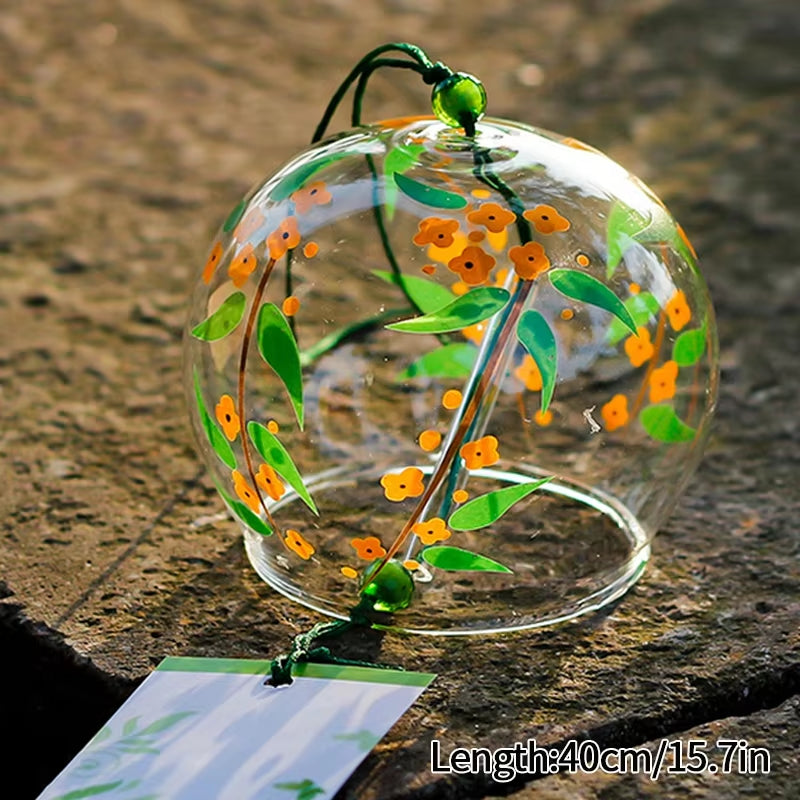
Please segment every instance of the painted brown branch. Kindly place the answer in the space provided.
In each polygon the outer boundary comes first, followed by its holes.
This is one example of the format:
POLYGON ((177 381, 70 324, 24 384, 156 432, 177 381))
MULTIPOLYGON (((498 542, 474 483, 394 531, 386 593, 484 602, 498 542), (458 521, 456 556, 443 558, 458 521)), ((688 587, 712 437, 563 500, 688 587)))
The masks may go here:
POLYGON ((465 436, 477 413, 485 394, 494 381, 494 374, 510 338, 516 330, 516 324, 522 312, 526 300, 535 282, 526 282, 521 284, 507 318, 492 345, 491 352, 485 366, 480 367, 480 377, 454 435, 442 456, 417 505, 398 536, 392 544, 371 577, 370 583, 374 580, 389 560, 398 552, 409 536, 413 527, 419 520, 427 505, 440 486, 451 467, 461 447, 465 436))
POLYGON ((638 393, 630 414, 630 418, 634 418, 642 406, 652 373, 658 361, 665 334, 666 322, 666 311, 662 309, 658 321, 653 353, 649 361, 638 393))
POLYGON ((280 536, 280 531, 268 509, 258 486, 252 460, 248 439, 245 411, 245 382, 248 353, 255 321, 268 280, 272 272, 276 262, 275 258, 270 258, 258 283, 247 319, 241 350, 238 375, 237 404, 240 421, 240 432, 243 452, 248 473, 254 490, 271 528, 280 536))

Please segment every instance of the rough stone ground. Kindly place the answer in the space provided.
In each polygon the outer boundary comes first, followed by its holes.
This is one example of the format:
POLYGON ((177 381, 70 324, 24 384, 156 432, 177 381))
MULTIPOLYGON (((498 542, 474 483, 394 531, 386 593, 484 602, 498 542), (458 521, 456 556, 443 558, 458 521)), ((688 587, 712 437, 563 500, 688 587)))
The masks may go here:
MULTIPOLYGON (((200 268, 213 228, 244 190, 304 145, 334 84, 365 51, 386 40, 417 41, 442 60, 480 75, 488 87, 491 114, 520 119, 592 142, 650 182, 687 228, 699 251, 719 316, 723 373, 718 418, 708 453, 682 505, 656 540, 653 563, 638 586, 607 613, 543 632, 473 639, 383 638, 364 632, 348 642, 349 653, 440 673, 434 685, 378 746, 340 793, 340 798, 706 798, 799 797, 800 585, 798 525, 798 220, 796 196, 800 8, 791 0, 561 0, 476 2, 313 0, 95 0, 83 3, 7 0, 0 12, 0 89, 3 107, 0 207, 0 597, 0 708, 4 797, 32 798, 66 763, 155 663, 168 654, 268 657, 316 619, 258 582, 193 450, 182 397, 179 336, 189 284, 200 268), (509 745, 532 736, 547 744, 587 735, 604 744, 656 746, 661 738, 741 737, 771 750, 770 776, 665 776, 656 783, 639 776, 557 775, 499 785, 486 776, 440 778, 429 773, 428 746, 435 735, 444 745, 509 745), (35 754, 38 767, 19 770, 35 754)), ((375 79, 367 110, 376 118, 425 110, 427 90, 404 76, 375 79)))

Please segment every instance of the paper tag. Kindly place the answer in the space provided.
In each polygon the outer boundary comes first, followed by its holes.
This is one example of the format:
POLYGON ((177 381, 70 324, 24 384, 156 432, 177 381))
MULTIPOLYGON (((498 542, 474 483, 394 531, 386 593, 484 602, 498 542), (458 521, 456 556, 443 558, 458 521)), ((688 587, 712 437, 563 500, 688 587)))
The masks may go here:
POLYGON ((115 800, 284 800, 324 800, 332 797, 364 758, 435 677, 431 674, 335 665, 301 664, 294 669, 295 683, 279 689, 263 685, 271 662, 233 659, 166 658, 41 795, 39 800, 70 800, 87 797, 115 800))

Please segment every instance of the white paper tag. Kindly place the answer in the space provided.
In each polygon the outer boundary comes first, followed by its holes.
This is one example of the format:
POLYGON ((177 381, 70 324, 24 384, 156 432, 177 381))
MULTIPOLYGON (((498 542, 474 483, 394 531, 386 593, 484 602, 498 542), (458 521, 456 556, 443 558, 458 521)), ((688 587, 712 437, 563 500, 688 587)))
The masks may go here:
POLYGON ((70 800, 87 797, 114 800, 320 800, 332 797, 374 746, 434 679, 433 674, 334 665, 300 664, 293 670, 294 684, 279 688, 263 685, 271 662, 233 659, 166 658, 41 795, 39 800, 70 800))

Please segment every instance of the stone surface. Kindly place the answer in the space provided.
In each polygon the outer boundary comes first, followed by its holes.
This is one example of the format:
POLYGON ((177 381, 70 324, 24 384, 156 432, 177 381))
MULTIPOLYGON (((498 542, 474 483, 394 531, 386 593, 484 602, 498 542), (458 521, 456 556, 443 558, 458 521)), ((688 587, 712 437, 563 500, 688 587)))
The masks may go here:
MULTIPOLYGON (((718 311, 723 369, 719 412, 709 451, 681 506, 655 541, 653 562, 639 585, 607 613, 546 631, 478 639, 403 638, 362 631, 345 642, 348 654, 440 673, 435 684, 382 741, 340 793, 342 798, 519 797, 796 797, 800 774, 796 757, 800 679, 797 395, 800 287, 796 192, 798 7, 787 0, 717 2, 680 0, 497 2, 492 4, 397 1, 381 4, 320 0, 286 3, 99 0, 89 5, 11 0, 0 15, 4 177, 0 200, 0 321, 0 526, 0 641, 5 661, 0 686, 7 764, 41 753, 39 771, 9 778, 18 798, 35 796, 155 663, 168 654, 268 657, 317 619, 258 582, 193 450, 182 395, 179 340, 187 293, 217 223, 245 190, 305 144, 336 82, 364 52, 384 40, 416 40, 438 58, 483 77, 491 112, 569 134, 600 147, 651 184, 692 235, 718 311), (651 784, 639 777, 557 776, 502 786, 486 776, 432 776, 428 744, 506 746, 533 736, 547 744, 587 735, 604 745, 656 747, 658 739, 696 736, 745 737, 773 750, 775 770, 770 776, 672 776, 651 784)), ((377 118, 426 110, 428 89, 407 76, 375 77, 365 114, 377 118)))

